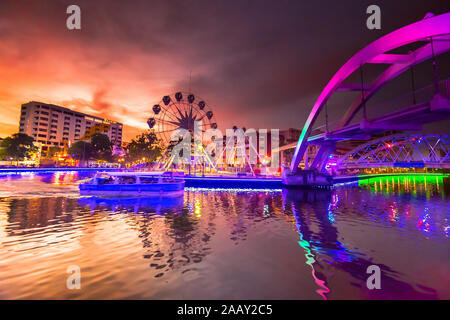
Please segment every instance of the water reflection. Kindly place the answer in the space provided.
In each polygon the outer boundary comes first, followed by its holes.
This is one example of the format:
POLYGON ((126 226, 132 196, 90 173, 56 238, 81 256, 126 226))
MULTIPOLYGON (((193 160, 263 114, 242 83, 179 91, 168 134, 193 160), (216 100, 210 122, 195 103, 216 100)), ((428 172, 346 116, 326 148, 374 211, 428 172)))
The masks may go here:
POLYGON ((54 198, 46 198, 0 199, 0 206, 6 209, 7 225, 5 231, 10 235, 23 235, 38 232, 47 227, 60 224, 69 223, 73 221, 73 216, 66 213, 74 211, 78 207, 76 199, 60 197, 54 198))
POLYGON ((93 213, 100 209, 114 213, 150 214, 163 215, 167 213, 176 212, 182 208, 183 204, 183 197, 166 198, 152 197, 147 198, 145 197, 127 198, 119 197, 115 198, 111 197, 83 197, 78 200, 79 204, 89 207, 92 213, 93 213))
POLYGON ((330 190, 230 190, 186 189, 184 197, 176 199, 80 197, 76 191, 78 181, 87 176, 74 173, 61 173, 1 177, 0 183, 0 244, 5 250, 0 251, 0 287, 11 289, 0 293, 0 298, 222 298, 322 299, 365 298, 449 298, 448 257, 448 222, 450 205, 443 180, 404 178, 374 179, 330 190), (80 292, 67 291, 63 285, 66 276, 64 267, 69 263, 80 265, 86 284, 80 292), (367 267, 373 264, 380 266, 382 273, 382 290, 366 289, 367 267))
MULTIPOLYGON (((436 292, 431 288, 421 285, 419 292, 411 285, 397 279, 399 273, 380 261, 374 261, 374 256, 370 257, 363 253, 350 248, 339 240, 339 234, 335 216, 339 214, 339 193, 343 190, 327 191, 303 190, 284 190, 283 195, 286 210, 292 210, 300 239, 298 244, 305 250, 306 263, 312 268, 312 277, 319 288, 315 291, 325 299, 330 291, 327 278, 332 277, 336 270, 343 271, 352 277, 352 285, 357 287, 366 295, 371 298, 391 298, 434 299, 438 298, 436 292), (384 290, 380 292, 366 289, 367 267, 374 264, 378 265, 382 269, 384 290), (312 232, 313 226, 318 231, 312 232), (330 265, 334 270, 330 272, 330 265)), ((386 218, 390 221, 390 212, 386 218)))
POLYGON ((435 196, 440 196, 444 199, 450 195, 449 188, 450 183, 449 178, 437 175, 436 176, 416 175, 410 175, 406 176, 396 176, 373 178, 358 181, 358 186, 369 190, 375 194, 393 195, 392 194, 416 198, 416 197, 428 199, 435 196))

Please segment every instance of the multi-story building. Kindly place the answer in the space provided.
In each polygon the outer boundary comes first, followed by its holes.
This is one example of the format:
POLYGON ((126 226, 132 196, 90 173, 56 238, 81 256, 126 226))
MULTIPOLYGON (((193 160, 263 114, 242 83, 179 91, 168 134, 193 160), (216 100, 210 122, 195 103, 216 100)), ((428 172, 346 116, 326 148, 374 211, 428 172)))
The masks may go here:
POLYGON ((301 132, 301 130, 293 128, 289 128, 289 129, 279 131, 279 142, 280 146, 291 144, 297 142, 300 136, 301 132))
POLYGON ((45 146, 67 146, 74 142, 81 140, 88 140, 96 133, 102 133, 108 136, 113 144, 120 147, 122 143, 122 131, 123 125, 117 122, 89 115, 71 110, 60 106, 33 101, 22 105, 21 110, 19 132, 24 133, 35 138, 35 141, 45 146))

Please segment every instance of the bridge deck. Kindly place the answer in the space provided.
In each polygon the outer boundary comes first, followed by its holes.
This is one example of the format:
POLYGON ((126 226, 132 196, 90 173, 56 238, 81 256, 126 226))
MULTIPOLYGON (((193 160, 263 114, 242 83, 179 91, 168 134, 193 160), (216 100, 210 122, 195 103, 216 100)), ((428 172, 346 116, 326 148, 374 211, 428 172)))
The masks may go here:
POLYGON ((309 137, 307 142, 318 143, 327 140, 364 139, 370 139, 372 134, 395 130, 409 130, 413 131, 422 129, 423 124, 450 119, 450 104, 448 99, 445 99, 443 104, 439 106, 441 108, 433 108, 431 102, 418 104, 401 109, 370 120, 370 121, 349 125, 343 128, 326 133, 325 132, 309 137))

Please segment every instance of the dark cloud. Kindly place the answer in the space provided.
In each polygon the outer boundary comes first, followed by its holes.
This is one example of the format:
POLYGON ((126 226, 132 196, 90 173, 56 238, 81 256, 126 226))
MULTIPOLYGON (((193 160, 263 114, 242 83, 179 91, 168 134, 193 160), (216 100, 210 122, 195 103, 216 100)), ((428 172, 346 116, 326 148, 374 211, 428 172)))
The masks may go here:
MULTIPOLYGON (((75 96, 67 97, 66 101, 83 101, 94 110, 120 118, 137 117, 133 120, 145 122, 145 108, 137 109, 124 103, 128 94, 131 101, 138 96, 150 106, 166 94, 180 90, 191 90, 215 108, 216 118, 221 128, 236 124, 248 127, 301 127, 315 99, 327 82, 343 63, 360 49, 376 39, 402 26, 419 20, 429 11, 439 14, 449 9, 446 1, 319 1, 211 0, 131 1, 100 0, 93 1, 1 1, 0 6, 0 38, 19 48, 15 54, 20 61, 40 57, 40 48, 47 47, 54 51, 56 60, 67 56, 65 68, 53 67, 52 72, 59 75, 57 81, 87 86, 93 101, 75 96), (65 7, 74 3, 80 5, 82 12, 82 31, 70 31, 65 28, 65 7), (378 4, 382 11, 382 31, 372 31, 365 27, 366 9, 369 4, 378 4)), ((339 105, 336 110, 342 109, 346 102, 339 98, 339 105)), ((334 115, 338 116, 344 111, 334 111, 334 115)))

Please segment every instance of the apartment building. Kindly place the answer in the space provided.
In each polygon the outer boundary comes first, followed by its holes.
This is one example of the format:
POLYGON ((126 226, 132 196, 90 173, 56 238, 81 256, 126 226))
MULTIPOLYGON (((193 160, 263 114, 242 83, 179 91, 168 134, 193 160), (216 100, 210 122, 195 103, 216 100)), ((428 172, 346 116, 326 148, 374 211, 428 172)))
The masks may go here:
POLYGON ((55 105, 32 101, 22 105, 21 109, 19 133, 24 133, 35 138, 35 141, 43 145, 50 146, 67 146, 74 142, 81 140, 89 140, 93 134, 98 133, 106 134, 114 145, 119 146, 122 144, 122 134, 123 124, 109 120, 74 111, 70 109, 55 105))

